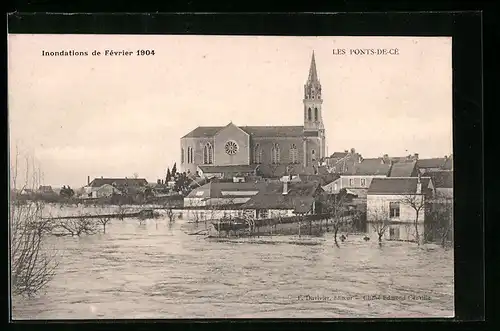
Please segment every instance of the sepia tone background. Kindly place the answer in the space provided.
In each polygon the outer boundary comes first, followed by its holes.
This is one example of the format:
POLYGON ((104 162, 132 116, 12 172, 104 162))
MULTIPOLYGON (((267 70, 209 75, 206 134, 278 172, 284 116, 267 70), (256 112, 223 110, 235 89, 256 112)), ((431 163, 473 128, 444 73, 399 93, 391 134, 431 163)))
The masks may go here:
POLYGON ((196 36, 44 35, 8 35, 8 93, 10 149, 17 145, 21 153, 34 156, 44 174, 44 183, 56 186, 67 184, 78 187, 86 184, 87 176, 124 177, 136 173, 150 181, 163 177, 167 167, 180 160, 179 138, 198 126, 223 126, 231 121, 237 125, 303 125, 303 86, 306 80, 313 49, 323 90, 323 117, 326 130, 328 153, 354 148, 365 157, 419 153, 421 158, 445 156, 452 153, 452 83, 451 38, 341 37, 265 37, 196 36), (399 48, 399 56, 371 56, 333 55, 332 50, 338 48, 399 48), (155 50, 155 56, 94 57, 89 54, 94 50, 155 50), (55 57, 41 56, 42 50, 51 52, 64 50, 87 51, 89 56, 55 57))

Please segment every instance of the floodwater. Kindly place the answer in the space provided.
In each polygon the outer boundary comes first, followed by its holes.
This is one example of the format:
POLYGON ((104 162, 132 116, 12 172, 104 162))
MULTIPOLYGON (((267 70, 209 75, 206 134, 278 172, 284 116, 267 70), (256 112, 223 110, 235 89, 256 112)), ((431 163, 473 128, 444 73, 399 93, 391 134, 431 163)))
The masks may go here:
POLYGON ((45 319, 228 318, 311 318, 454 317, 453 251, 444 249, 436 245, 417 245, 413 243, 385 241, 381 247, 375 240, 363 241, 363 234, 351 235, 337 248, 330 233, 318 238, 298 238, 281 236, 222 240, 187 234, 184 229, 185 220, 177 220, 171 225, 165 216, 140 223, 138 219, 113 220, 106 226, 106 233, 83 237, 50 237, 50 246, 57 248, 58 270, 45 292, 32 299, 12 298, 12 319, 45 319))

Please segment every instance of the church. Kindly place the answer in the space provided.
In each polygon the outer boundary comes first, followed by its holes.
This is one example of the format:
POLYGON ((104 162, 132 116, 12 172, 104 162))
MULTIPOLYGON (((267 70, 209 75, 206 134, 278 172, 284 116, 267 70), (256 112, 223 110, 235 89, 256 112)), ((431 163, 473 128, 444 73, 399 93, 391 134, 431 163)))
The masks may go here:
POLYGON ((181 138, 181 171, 202 176, 211 174, 219 177, 241 175, 259 175, 265 177, 278 177, 288 174, 316 174, 321 159, 325 157, 325 130, 322 117, 322 106, 323 102, 321 85, 318 76, 314 52, 313 51, 307 80, 304 86, 303 107, 303 125, 293 126, 238 126, 232 123, 222 126, 213 127, 201 126, 196 128, 181 138))

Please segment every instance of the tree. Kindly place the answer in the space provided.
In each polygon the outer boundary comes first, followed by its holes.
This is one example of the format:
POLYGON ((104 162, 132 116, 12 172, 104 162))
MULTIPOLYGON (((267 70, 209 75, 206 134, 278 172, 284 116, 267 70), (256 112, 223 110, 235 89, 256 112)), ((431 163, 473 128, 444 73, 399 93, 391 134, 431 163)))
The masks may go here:
POLYGON ((174 190, 177 192, 183 192, 183 193, 189 190, 189 185, 191 181, 187 176, 185 172, 178 175, 175 181, 174 190))
POLYGON ((426 242, 429 236, 435 236, 435 239, 439 240, 441 246, 444 248, 452 237, 453 225, 453 200, 438 195, 432 202, 426 202, 426 212, 428 216, 428 221, 426 218, 426 222, 429 227, 425 234, 426 242))
POLYGON ((88 235, 92 235, 98 233, 97 226, 97 222, 93 219, 87 216, 81 216, 81 217, 69 219, 61 219, 55 227, 66 231, 66 234, 72 236, 77 236, 79 237, 84 234, 88 235))
POLYGON ((167 170, 165 182, 167 184, 170 180, 171 182, 172 176, 172 175, 170 171, 170 168, 167 168, 167 170))
POLYGON ((97 221, 99 223, 103 226, 103 233, 106 233, 106 226, 111 220, 111 218, 107 217, 99 217, 97 221))
POLYGON ((402 197, 400 202, 405 205, 409 206, 415 213, 415 217, 413 221, 413 224, 415 232, 415 242, 420 246, 421 240, 418 228, 419 221, 419 217, 425 206, 424 199, 424 194, 407 194, 402 197))
POLYGON ((171 176, 175 178, 176 173, 177 175, 177 170, 176 163, 174 163, 174 164, 171 171, 171 176))
POLYGON ((167 216, 169 219, 169 223, 173 223, 175 220, 175 214, 172 209, 173 208, 169 208, 167 211, 167 216))
POLYGON ((389 221, 388 219, 389 213, 386 207, 381 207, 370 211, 371 225, 374 231, 377 233, 378 239, 379 244, 381 244, 383 236, 389 227, 389 221))
MULTIPOLYGON (((331 223, 334 234, 334 240, 336 245, 338 246, 337 236, 338 232, 346 223, 346 218, 344 217, 347 209, 346 206, 346 201, 348 196, 345 188, 341 189, 339 193, 334 195, 333 194, 325 195, 323 200, 322 207, 323 212, 331 219, 332 223, 331 223)), ((328 228, 328 222, 327 225, 328 228)))
MULTIPOLYGON (((13 294, 31 297, 40 292, 53 278, 58 265, 56 258, 57 252, 48 249, 46 239, 53 227, 51 220, 43 219, 42 215, 45 205, 41 200, 31 200, 20 203, 10 199, 9 227, 10 251, 10 268, 11 290, 13 294)), ((42 176, 40 169, 35 164, 33 158, 26 156, 24 181, 22 181, 22 189, 30 188, 33 190, 39 186, 42 176)), ((17 145, 12 159, 11 157, 10 180, 11 189, 17 188, 20 183, 18 179, 20 165, 19 160, 20 154, 17 145)))

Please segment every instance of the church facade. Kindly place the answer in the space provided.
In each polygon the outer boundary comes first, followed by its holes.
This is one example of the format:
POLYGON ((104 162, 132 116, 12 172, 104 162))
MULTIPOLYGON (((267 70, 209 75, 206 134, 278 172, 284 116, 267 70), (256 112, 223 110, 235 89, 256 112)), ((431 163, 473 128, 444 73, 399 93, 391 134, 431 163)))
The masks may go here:
POLYGON ((215 127, 199 126, 180 139, 181 155, 181 171, 193 174, 200 172, 200 167, 209 173, 211 168, 216 169, 222 167, 226 169, 246 167, 258 169, 261 175, 268 177, 281 176, 285 174, 302 173, 312 174, 316 171, 318 163, 325 156, 325 130, 322 117, 322 106, 323 102, 321 85, 317 73, 315 58, 313 51, 307 82, 304 86, 303 107, 303 125, 297 126, 240 126, 230 123, 225 126, 215 127))

